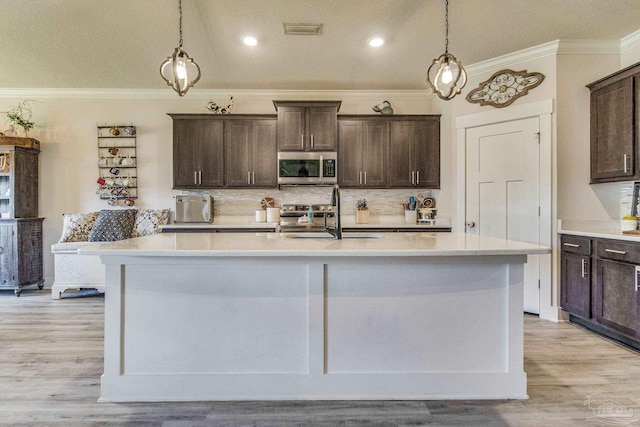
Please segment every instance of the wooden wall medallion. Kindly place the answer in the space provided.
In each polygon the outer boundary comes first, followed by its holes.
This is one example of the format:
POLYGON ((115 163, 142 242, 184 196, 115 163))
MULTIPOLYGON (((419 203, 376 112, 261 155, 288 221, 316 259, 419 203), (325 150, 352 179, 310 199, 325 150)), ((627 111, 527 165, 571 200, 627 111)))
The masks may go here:
POLYGON ((543 74, 535 72, 528 73, 526 69, 518 72, 508 69, 504 69, 495 73, 486 81, 480 83, 479 87, 469 92, 466 98, 468 102, 483 105, 490 105, 497 108, 507 107, 518 98, 526 95, 528 91, 536 87, 541 84, 545 77, 543 74))

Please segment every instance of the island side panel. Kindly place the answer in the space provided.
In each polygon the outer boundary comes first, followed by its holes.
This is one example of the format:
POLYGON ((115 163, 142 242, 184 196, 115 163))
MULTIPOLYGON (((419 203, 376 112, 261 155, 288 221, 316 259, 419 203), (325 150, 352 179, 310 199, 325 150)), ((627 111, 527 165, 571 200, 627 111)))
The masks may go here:
POLYGON ((102 378, 102 401, 250 400, 261 399, 409 399, 526 398, 526 376, 522 370, 522 361, 512 361, 522 343, 522 328, 510 324, 521 319, 522 289, 522 264, 526 256, 472 257, 364 257, 360 258, 260 257, 118 256, 103 256, 107 272, 105 331, 105 373, 102 378), (479 335, 499 347, 492 352, 461 326, 471 323, 479 335), (480 347, 481 354, 459 355, 473 347, 480 347), (456 333, 474 345, 456 343, 456 333), (379 354, 364 354, 377 349, 379 354))

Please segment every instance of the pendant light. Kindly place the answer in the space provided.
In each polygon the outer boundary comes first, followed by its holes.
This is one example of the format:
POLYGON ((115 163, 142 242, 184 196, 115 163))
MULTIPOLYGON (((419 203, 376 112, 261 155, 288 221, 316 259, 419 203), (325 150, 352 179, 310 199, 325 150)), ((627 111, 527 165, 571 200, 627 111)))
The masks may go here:
POLYGON ((452 100, 456 95, 461 93, 462 88, 466 85, 467 76, 461 62, 452 55, 448 53, 448 0, 445 0, 445 53, 434 59, 427 72, 427 83, 438 96, 444 100, 452 100))
POLYGON ((188 90, 199 80, 201 75, 199 66, 195 63, 193 59, 188 56, 187 52, 182 50, 183 41, 182 30, 182 0, 179 0, 179 46, 175 49, 174 53, 163 62, 160 67, 160 72, 167 85, 172 87, 181 97, 185 95, 188 90))

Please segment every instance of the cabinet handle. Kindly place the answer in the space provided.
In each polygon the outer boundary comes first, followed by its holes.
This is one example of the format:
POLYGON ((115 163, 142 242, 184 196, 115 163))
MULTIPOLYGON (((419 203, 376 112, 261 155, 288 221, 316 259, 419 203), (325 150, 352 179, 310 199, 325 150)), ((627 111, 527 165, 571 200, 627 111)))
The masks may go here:
POLYGON ((311 147, 314 148, 314 136, 315 135, 311 134, 311 147))
POLYGON ((249 171, 247 171, 247 184, 250 185, 251 183, 251 172, 249 171))
POLYGON ((255 185, 255 171, 252 171, 252 184, 255 185))
POLYGON ((415 171, 411 171, 411 184, 414 185, 415 185, 415 171))
POLYGON ((304 134, 301 134, 301 147, 304 148, 304 134))
POLYGON ((361 186, 363 182, 362 177, 362 171, 359 171, 359 183, 361 186))
POLYGON ((638 275, 640 271, 640 266, 635 266, 635 292, 639 291, 638 290, 639 283, 638 282, 638 275))
MULTIPOLYGON (((586 259, 582 258, 581 263, 581 277, 583 278, 587 277, 587 273, 586 268, 587 263, 586 259)), ((637 280, 637 275, 636 277, 636 282, 637 280)))
POLYGON ((612 253, 622 255, 626 255, 627 252, 625 251, 616 250, 610 249, 606 249, 603 251, 610 253, 612 253))
POLYGON ((194 171, 194 185, 197 185, 198 184, 197 175, 197 171, 194 171))
POLYGON ((623 171, 626 175, 627 171, 627 162, 628 158, 627 154, 624 154, 623 156, 623 160, 624 164, 623 167, 623 171))
POLYGON ((563 243, 564 246, 566 246, 574 248, 579 248, 580 246, 581 245, 570 243, 563 243))
POLYGON ((420 170, 416 171, 416 185, 419 185, 420 183, 420 171, 418 171, 420 170))
POLYGON ((368 172, 364 171, 364 183, 366 186, 367 182, 367 173, 368 172))
POLYGON ((198 184, 201 185, 202 183, 202 171, 198 171, 198 184))

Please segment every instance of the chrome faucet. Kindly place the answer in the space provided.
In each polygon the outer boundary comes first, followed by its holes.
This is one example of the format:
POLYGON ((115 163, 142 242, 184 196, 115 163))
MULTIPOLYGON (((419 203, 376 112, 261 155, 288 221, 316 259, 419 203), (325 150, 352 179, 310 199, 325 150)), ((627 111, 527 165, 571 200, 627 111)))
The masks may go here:
POLYGON ((335 207, 333 215, 335 219, 335 223, 333 228, 327 227, 326 219, 327 217, 325 214, 325 222, 324 226, 326 232, 330 233, 336 239, 342 239, 342 230, 340 216, 340 194, 339 187, 336 183, 333 188, 332 193, 331 200, 330 204, 335 207))

